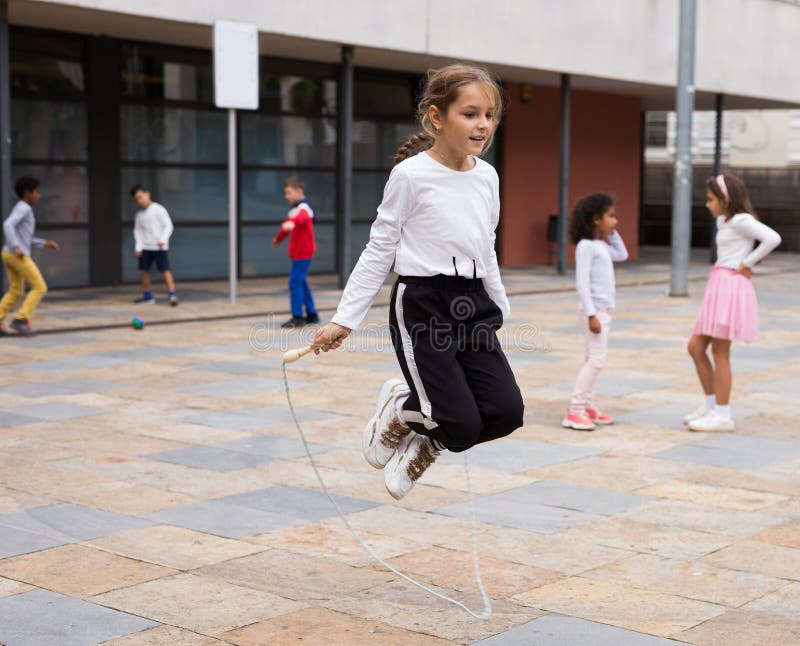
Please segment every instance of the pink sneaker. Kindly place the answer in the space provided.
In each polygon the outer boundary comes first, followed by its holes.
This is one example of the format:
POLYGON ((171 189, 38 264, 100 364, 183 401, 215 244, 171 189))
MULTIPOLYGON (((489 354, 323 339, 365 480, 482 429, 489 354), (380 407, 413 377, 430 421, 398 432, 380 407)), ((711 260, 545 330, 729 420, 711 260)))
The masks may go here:
POLYGON ((606 414, 594 408, 587 408, 586 411, 588 417, 592 420, 594 424, 599 425, 608 425, 613 424, 615 420, 612 416, 606 414))
POLYGON ((570 412, 568 408, 561 425, 566 428, 570 428, 575 430, 590 431, 595 430, 595 425, 591 419, 584 413, 578 413, 570 412))

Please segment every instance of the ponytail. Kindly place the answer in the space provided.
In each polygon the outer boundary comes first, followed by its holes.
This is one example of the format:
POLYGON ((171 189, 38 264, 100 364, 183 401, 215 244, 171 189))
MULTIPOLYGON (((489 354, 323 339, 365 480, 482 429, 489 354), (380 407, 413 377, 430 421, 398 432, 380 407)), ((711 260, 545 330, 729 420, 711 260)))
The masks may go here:
POLYGON ((412 156, 422 151, 430 148, 434 142, 434 138, 429 134, 423 131, 421 131, 411 136, 405 143, 400 146, 394 158, 395 165, 412 156))

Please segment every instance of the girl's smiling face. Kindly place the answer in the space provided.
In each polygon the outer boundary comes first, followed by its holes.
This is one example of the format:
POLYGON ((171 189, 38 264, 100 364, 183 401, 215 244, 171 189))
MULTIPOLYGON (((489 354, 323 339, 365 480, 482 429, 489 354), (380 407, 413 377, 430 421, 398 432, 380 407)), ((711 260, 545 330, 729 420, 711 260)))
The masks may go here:
POLYGON ((474 82, 462 87, 457 98, 444 114, 433 105, 430 112, 431 122, 437 131, 436 143, 443 144, 450 156, 481 155, 489 138, 496 127, 495 107, 490 94, 482 84, 474 82))

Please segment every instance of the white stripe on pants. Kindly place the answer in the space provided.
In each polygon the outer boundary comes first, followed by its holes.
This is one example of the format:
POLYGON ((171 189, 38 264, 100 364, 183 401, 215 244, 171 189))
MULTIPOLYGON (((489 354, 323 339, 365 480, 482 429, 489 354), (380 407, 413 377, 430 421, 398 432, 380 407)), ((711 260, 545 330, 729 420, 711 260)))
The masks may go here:
POLYGON ((612 309, 597 309, 596 315, 601 325, 601 333, 594 333, 589 328, 588 318, 581 308, 580 316, 585 338, 585 359, 584 364, 579 372, 570 402, 570 412, 577 413, 584 413, 587 408, 594 408, 594 395, 596 380, 606 361, 609 336, 612 318, 612 309))

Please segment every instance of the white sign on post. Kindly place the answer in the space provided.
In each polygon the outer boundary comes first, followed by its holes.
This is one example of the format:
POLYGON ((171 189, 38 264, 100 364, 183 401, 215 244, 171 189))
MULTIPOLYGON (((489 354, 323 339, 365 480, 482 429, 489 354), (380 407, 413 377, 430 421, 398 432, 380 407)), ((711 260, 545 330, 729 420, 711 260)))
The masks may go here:
POLYGON ((228 108, 229 170, 229 264, 230 302, 234 305, 236 298, 236 284, 238 261, 236 218, 237 208, 237 192, 236 109, 257 109, 259 105, 258 31, 255 25, 228 21, 216 21, 214 25, 214 73, 215 103, 218 108, 228 108))

